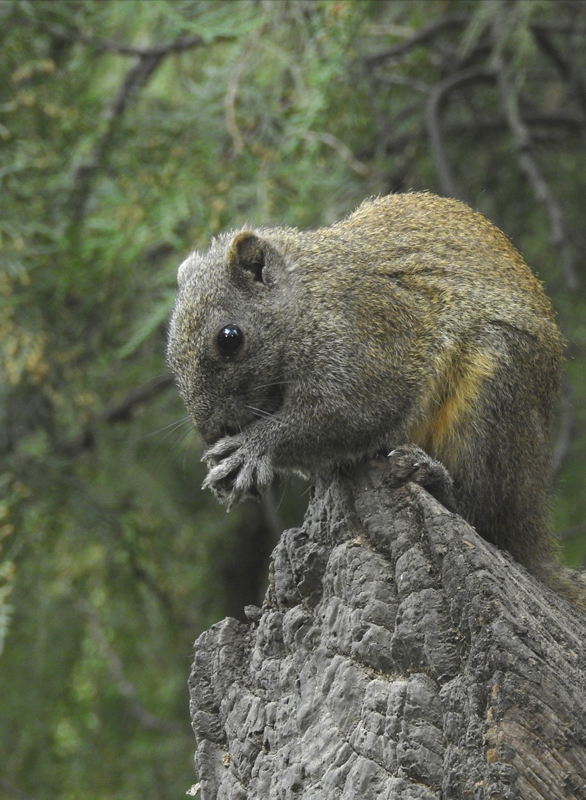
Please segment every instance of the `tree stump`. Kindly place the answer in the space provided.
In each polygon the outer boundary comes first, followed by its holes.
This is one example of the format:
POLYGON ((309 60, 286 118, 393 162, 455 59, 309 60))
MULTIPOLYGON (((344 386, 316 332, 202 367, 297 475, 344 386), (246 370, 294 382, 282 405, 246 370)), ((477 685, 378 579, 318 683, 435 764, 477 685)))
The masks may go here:
POLYGON ((385 485, 385 472, 372 466, 352 478, 339 478, 316 489, 302 528, 285 531, 274 552, 270 586, 262 608, 248 607, 249 625, 227 618, 198 638, 190 684, 192 722, 197 741, 196 764, 202 800, 445 800, 484 799, 561 800, 586 798, 586 619, 504 553, 482 540, 464 520, 450 512, 414 483, 393 491, 385 485))

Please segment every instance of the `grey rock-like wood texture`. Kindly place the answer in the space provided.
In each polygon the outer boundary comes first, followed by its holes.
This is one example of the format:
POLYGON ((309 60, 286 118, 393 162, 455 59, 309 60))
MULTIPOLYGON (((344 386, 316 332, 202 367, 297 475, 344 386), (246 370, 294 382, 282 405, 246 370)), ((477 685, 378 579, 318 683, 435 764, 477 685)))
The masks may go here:
POLYGON ((459 517, 448 512, 422 489, 412 484, 391 491, 385 484, 385 472, 373 466, 353 480, 341 479, 317 488, 302 528, 285 531, 274 552, 271 583, 262 609, 248 608, 249 625, 226 618, 197 639, 190 683, 192 721, 197 741, 196 764, 202 800, 445 800, 484 799, 562 800, 586 798, 586 619, 527 573, 508 556, 486 543, 459 517))

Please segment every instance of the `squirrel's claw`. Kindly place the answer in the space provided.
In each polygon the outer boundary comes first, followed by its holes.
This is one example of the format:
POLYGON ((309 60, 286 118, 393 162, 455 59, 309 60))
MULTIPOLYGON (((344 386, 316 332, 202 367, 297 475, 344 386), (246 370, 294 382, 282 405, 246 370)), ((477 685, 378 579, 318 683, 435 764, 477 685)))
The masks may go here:
POLYGON ((453 480, 442 463, 434 459, 419 447, 411 444, 406 444, 392 450, 388 455, 388 465, 392 478, 392 482, 395 487, 399 487, 410 481, 417 483, 424 487, 449 510, 456 511, 456 503, 453 491, 453 480))
POLYGON ((266 454, 259 454, 239 436, 223 438, 205 452, 202 459, 207 463, 209 471, 202 485, 203 489, 210 488, 219 500, 227 506, 228 510, 236 503, 249 498, 259 500, 263 490, 272 482, 273 472, 270 457, 266 454))
POLYGON ((205 451, 202 456, 201 460, 207 463, 208 467, 217 464, 227 456, 237 451, 244 442, 244 438, 242 434, 236 434, 238 435, 225 437, 219 440, 205 451))

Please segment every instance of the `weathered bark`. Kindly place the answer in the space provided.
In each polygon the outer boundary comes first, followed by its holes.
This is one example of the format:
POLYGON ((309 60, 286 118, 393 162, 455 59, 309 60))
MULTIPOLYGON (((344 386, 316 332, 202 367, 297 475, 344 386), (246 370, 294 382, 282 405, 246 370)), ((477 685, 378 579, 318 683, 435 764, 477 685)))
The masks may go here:
POLYGON ((198 638, 190 683, 192 718, 197 741, 196 762, 203 800, 286 799, 441 800, 513 798, 551 800, 586 797, 586 619, 501 552, 483 541, 461 518, 448 512, 417 485, 391 490, 384 485, 385 473, 374 468, 351 481, 341 479, 317 489, 302 528, 286 531, 274 552, 274 571, 263 609, 249 609, 249 625, 226 618, 198 638))

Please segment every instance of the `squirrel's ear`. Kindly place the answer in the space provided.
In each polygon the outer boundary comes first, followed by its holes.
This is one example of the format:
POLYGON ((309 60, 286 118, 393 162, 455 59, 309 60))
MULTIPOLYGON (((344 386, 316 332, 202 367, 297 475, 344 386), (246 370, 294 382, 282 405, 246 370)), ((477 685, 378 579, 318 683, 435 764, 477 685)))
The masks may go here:
POLYGON ((228 266, 250 271, 257 282, 263 282, 263 268, 265 265, 266 243, 250 231, 243 231, 234 236, 227 248, 226 255, 228 266))
POLYGON ((182 286, 185 281, 190 268, 193 262, 194 254, 192 253, 189 257, 182 262, 179 267, 177 273, 177 280, 178 286, 182 286))

